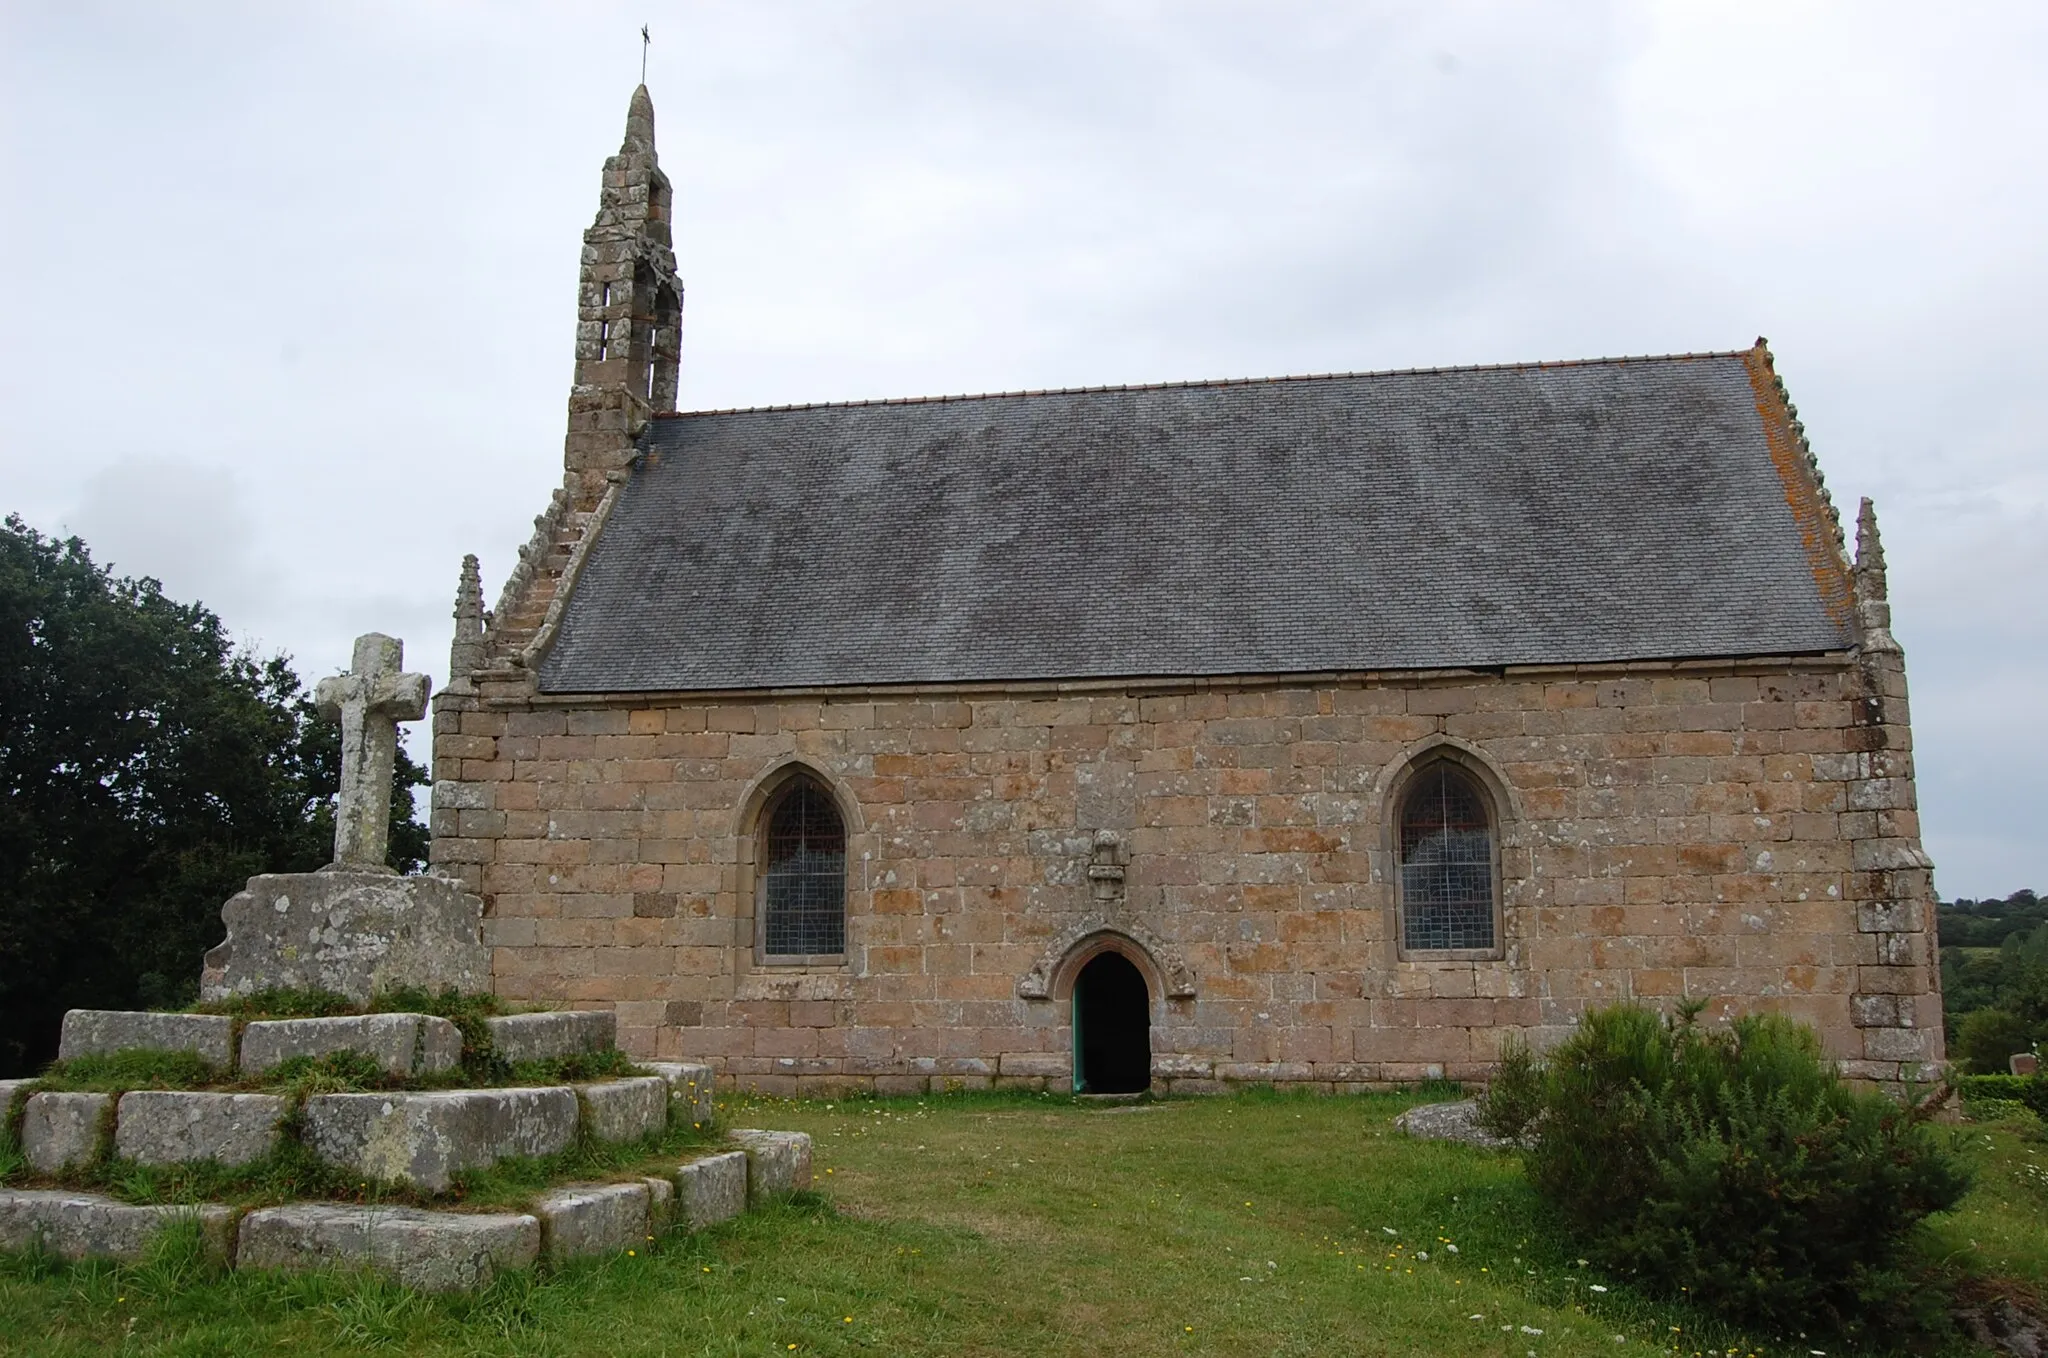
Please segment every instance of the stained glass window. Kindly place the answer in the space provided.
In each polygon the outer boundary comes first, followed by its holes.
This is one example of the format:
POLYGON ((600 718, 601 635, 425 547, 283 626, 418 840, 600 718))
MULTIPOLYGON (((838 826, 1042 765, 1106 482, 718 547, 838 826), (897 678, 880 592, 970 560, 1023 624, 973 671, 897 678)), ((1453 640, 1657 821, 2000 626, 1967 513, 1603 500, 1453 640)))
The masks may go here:
POLYGON ((768 818, 764 876, 765 952, 773 957, 836 954, 844 952, 844 910, 846 843, 844 825, 829 794, 805 779, 787 790, 773 806, 768 818))
POLYGON ((1399 830, 1403 944, 1410 950, 1492 949, 1495 945, 1494 872, 1493 833, 1484 798, 1471 779, 1452 765, 1439 763, 1421 772, 1413 781, 1403 800, 1399 830))

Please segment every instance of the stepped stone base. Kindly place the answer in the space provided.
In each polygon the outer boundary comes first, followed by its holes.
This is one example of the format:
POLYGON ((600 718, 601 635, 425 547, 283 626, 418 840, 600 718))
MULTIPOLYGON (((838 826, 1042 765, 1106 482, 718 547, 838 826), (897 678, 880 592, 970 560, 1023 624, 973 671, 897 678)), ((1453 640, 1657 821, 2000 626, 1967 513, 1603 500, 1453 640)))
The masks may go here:
POLYGON ((241 1221, 236 1266, 294 1271, 322 1267, 367 1268, 384 1274, 407 1286, 430 1292, 470 1290, 485 1286, 498 1271, 528 1268, 538 1259, 542 1240, 541 1222, 527 1214, 484 1215, 325 1204, 296 1204, 251 1212, 241 1221))
POLYGON ((87 1192, 0 1189, 0 1250, 46 1249, 67 1258, 140 1259, 159 1232, 178 1221, 197 1221, 207 1251, 242 1268, 300 1270, 328 1267, 371 1270, 423 1291, 441 1292, 481 1288, 500 1270, 530 1268, 544 1252, 555 1261, 634 1249, 672 1227, 699 1230, 739 1217, 749 1206, 750 1177, 761 1185, 756 1200, 772 1198, 809 1183, 810 1138, 804 1134, 748 1131, 746 1149, 712 1154, 678 1167, 673 1178, 559 1188, 542 1196, 534 1213, 481 1214, 325 1203, 300 1203, 250 1212, 239 1221, 226 1206, 133 1206, 87 1192))
POLYGON ((677 1224, 694 1232, 738 1218, 748 1207, 749 1157, 745 1151, 731 1151, 707 1156, 679 1167, 675 1175, 676 1199, 675 1214, 677 1224))
POLYGON ((604 1053, 613 1049, 616 1042, 616 1017, 610 1010, 600 1011, 562 1011, 502 1016, 485 1019, 496 1054, 509 1062, 519 1062, 560 1059, 569 1056, 604 1053))
POLYGON ((748 1194, 750 1202, 757 1203, 781 1198, 810 1187, 812 1180, 812 1139, 807 1133, 736 1129, 728 1137, 746 1152, 748 1167, 748 1194))
POLYGON ((63 1019, 58 1059, 67 1061, 81 1056, 112 1054, 128 1050, 189 1051, 222 1070, 230 1069, 233 1020, 226 1016, 128 1011, 69 1010, 63 1019))
POLYGON ((336 992, 361 1005, 376 992, 403 987, 474 992, 491 989, 491 958, 481 939, 482 900, 451 880, 435 876, 403 877, 387 872, 327 869, 315 873, 259 875, 221 908, 228 938, 206 955, 201 978, 201 998, 211 1002, 272 988, 312 988, 336 992))
POLYGON ((534 1206, 542 1225, 545 1254, 553 1261, 612 1254, 643 1246, 654 1233, 650 1221, 651 1194, 646 1180, 625 1183, 563 1187, 544 1194, 534 1206))
POLYGON ((570 1146, 578 1129, 579 1109, 576 1091, 563 1087, 324 1095, 308 1099, 304 1106, 305 1142, 321 1159, 373 1179, 405 1183, 435 1192, 447 1190, 457 1172, 488 1167, 503 1158, 554 1155, 570 1146))
POLYGON ((261 1074, 294 1057, 320 1057, 341 1051, 372 1057, 385 1072, 401 1077, 444 1073, 456 1069, 461 1060, 462 1036, 455 1024, 444 1018, 412 1013, 378 1013, 354 1016, 252 1022, 244 1029, 239 1056, 240 1070, 246 1074, 261 1074))
POLYGON ((132 1261, 142 1257, 160 1230, 181 1221, 197 1221, 207 1252, 224 1259, 231 1256, 234 1233, 233 1213, 226 1206, 133 1206, 89 1193, 39 1190, 0 1190, 0 1249, 19 1251, 41 1248, 66 1259, 107 1258, 132 1261))
POLYGON ((715 1074, 710 1066, 696 1063, 650 1061, 638 1063, 667 1080, 670 1089, 672 1118, 687 1122, 694 1128, 703 1128, 711 1125, 715 1117, 715 1074))
POLYGON ((21 1149, 31 1169, 48 1175, 90 1161, 97 1151, 102 1123, 114 1099, 110 1093, 35 1093, 27 1100, 21 1130, 21 1149))
POLYGON ((232 1167, 260 1159, 272 1150, 289 1107, 288 1099, 272 1095, 166 1091, 134 1091, 121 1096, 116 1112, 115 1150, 119 1156, 148 1166, 207 1160, 232 1167))

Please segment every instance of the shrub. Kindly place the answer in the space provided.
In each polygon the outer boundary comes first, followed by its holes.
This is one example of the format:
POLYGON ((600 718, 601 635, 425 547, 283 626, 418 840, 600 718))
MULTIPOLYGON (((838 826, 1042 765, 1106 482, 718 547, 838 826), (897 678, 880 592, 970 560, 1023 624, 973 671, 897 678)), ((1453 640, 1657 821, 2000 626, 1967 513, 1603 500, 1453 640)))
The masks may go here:
POLYGON ((2033 1076, 2015 1076, 2008 1074, 1966 1075, 1957 1080, 1958 1089, 1966 1101, 1999 1101, 2019 1104, 2048 1122, 2048 1074, 2037 1074, 2033 1076))
POLYGON ((1752 1015, 1716 1032, 1697 1027, 1693 1008, 1672 1021, 1640 1006, 1620 1005, 1586 1014, 1577 1032, 1542 1061, 1522 1049, 1511 1051, 1482 1105, 1482 1120, 1494 1133, 1528 1140, 1524 1161, 1533 1186, 1602 1264, 1669 1291, 1683 1291, 1741 1324, 1870 1336, 1940 1319, 1940 1290, 1911 1275, 1912 1239, 1923 1218, 1957 1205, 1969 1185, 1962 1163, 1915 1115, 1880 1094, 1852 1090, 1838 1078, 1812 1030, 1777 1015, 1752 1015))
POLYGON ((1974 1074, 2001 1075, 2009 1072, 2011 1055, 2032 1050, 2035 1044, 2048 1039, 2048 1023, 2035 1022, 2017 1013, 2001 1008, 1986 1008, 1966 1014, 1958 1025, 1952 1045, 1955 1054, 1974 1074))

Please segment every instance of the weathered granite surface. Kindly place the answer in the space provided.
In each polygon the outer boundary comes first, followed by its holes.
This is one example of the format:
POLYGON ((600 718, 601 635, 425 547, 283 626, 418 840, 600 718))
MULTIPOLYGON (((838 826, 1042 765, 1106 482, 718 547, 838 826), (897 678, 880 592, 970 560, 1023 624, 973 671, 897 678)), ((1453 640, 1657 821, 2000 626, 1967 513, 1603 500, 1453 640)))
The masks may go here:
POLYGON ((116 1112, 115 1148, 118 1155, 141 1164, 158 1165, 209 1160, 225 1165, 241 1165, 262 1158, 275 1147, 279 1127, 289 1110, 289 1099, 264 1094, 139 1090, 122 1094, 116 1112))
POLYGON ((32 1076, 20 1078, 0 1080, 0 1117, 10 1116, 15 1098, 24 1090, 37 1082, 32 1076))
POLYGON ((297 1056, 318 1057, 341 1051, 358 1053, 375 1059, 382 1069, 394 1075, 436 1074, 454 1070, 461 1062, 462 1032, 448 1019, 413 1013, 379 1013, 366 1015, 251 1022, 243 1032, 239 1057, 240 1069, 246 1073, 261 1073, 297 1056))
POLYGON ((274 987, 326 989, 365 1004, 374 993, 400 987, 485 991, 491 988, 491 958, 481 939, 482 900, 440 876, 401 877, 386 871, 328 868, 316 873, 257 875, 221 908, 228 938, 205 956, 200 993, 210 1002, 274 987))
POLYGON ((579 1113, 577 1094, 567 1086, 399 1093, 338 1094, 309 1097, 304 1106, 304 1141, 321 1159, 375 1179, 407 1183, 435 1192, 447 1189, 456 1173, 489 1166, 506 1157, 551 1155, 567 1148, 575 1138, 579 1113))
POLYGON ((1514 1144, 1484 1130, 1478 1123, 1479 1107, 1477 1099, 1420 1105, 1401 1113, 1393 1121, 1394 1126, 1417 1138, 1450 1140, 1490 1149, 1507 1148, 1514 1144))
POLYGON ((676 1222, 690 1230, 699 1230, 737 1218, 745 1212, 748 1202, 749 1158, 746 1152, 737 1150, 709 1155, 679 1166, 675 1174, 677 1199, 674 1211, 676 1222))
POLYGON ((806 1133, 736 1128, 727 1138, 740 1146, 747 1156, 749 1201, 756 1203, 781 1197, 809 1188, 812 1180, 812 1138, 806 1133))
POLYGON ((104 1093, 43 1092, 31 1095, 26 1104, 21 1131, 21 1146, 26 1161, 38 1173, 54 1173, 64 1168, 89 1161, 97 1150, 102 1122, 114 1096, 104 1093))
POLYGON ((543 1226, 544 1251, 551 1260, 614 1254, 630 1248, 643 1248, 651 1233, 649 1220, 650 1192, 644 1180, 625 1183, 598 1185, 573 1185, 549 1191, 535 1201, 535 1212, 543 1226))
POLYGON ((649 1194, 648 1219, 649 1233, 657 1236, 667 1231, 673 1223, 675 1187, 671 1179, 656 1177, 647 1177, 640 1180, 647 1186, 649 1194))
POLYGON ((73 1009, 65 1014, 60 1037, 59 1060, 131 1050, 190 1051, 223 1070, 230 1068, 233 1020, 225 1015, 213 1015, 73 1009))
POLYGON ((627 1078, 579 1086, 589 1131, 596 1140, 608 1144, 634 1140, 666 1130, 671 1092, 667 1082, 657 1075, 627 1078))
POLYGON ((492 1017, 485 1021, 491 1035, 495 1054, 511 1062, 557 1059, 574 1055, 602 1053, 615 1047, 617 1019, 611 1010, 545 1012, 492 1017))
POLYGON ((442 1292, 482 1288, 497 1271, 529 1268, 538 1258, 542 1236, 539 1220, 527 1214, 465 1214, 414 1209, 317 1204, 295 1204, 250 1212, 240 1223, 237 1267, 294 1270, 328 1267, 371 1269, 421 1291, 442 1292))
POLYGON ((350 672, 318 681, 314 697, 320 715, 341 725, 341 764, 335 822, 335 863, 378 870, 385 866, 398 724, 424 716, 431 682, 425 674, 403 672, 403 642, 385 634, 367 633, 355 639, 350 672))
POLYGON ((715 1074, 710 1066, 698 1063, 655 1061, 638 1063, 668 1081, 671 1095, 671 1117, 678 1121, 686 1121, 694 1128, 708 1127, 715 1119, 715 1074))
POLYGON ((222 1259, 233 1253, 234 1227, 232 1210, 221 1205, 179 1206, 134 1206, 95 1194, 74 1191, 0 1189, 0 1250, 23 1251, 37 1246, 66 1259, 101 1258, 132 1260, 140 1258, 158 1232, 175 1222, 197 1221, 207 1253, 222 1259))

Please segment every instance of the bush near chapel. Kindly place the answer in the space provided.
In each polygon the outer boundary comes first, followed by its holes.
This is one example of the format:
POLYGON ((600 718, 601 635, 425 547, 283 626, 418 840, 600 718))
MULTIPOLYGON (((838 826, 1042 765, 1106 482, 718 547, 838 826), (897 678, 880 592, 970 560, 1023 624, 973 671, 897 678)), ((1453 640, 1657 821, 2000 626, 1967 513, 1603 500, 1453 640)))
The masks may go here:
POLYGON ((1939 1321, 1941 1294, 1913 1271, 1913 1236, 1926 1216, 1956 1207, 1969 1185, 1959 1158, 1910 1110, 1879 1093, 1852 1090, 1839 1079, 1811 1029, 1777 1015, 1744 1016, 1725 1029, 1702 1029, 1691 1006, 1675 1020, 1626 1003, 1586 1014, 1574 1035, 1541 1060, 1525 1048, 1510 1049, 1482 1106, 1482 1121, 1497 1134, 1526 1140, 1525 1167, 1538 1192, 1601 1264, 1720 1311, 1739 1323, 1792 1332, 1875 1335, 1939 1321))
MULTIPOLYGON (((201 957, 222 936, 219 908, 252 874, 316 869, 331 859, 333 801, 339 782, 339 733, 318 715, 284 656, 260 660, 236 648, 221 620, 204 607, 169 600, 155 580, 119 578, 93 561, 81 540, 50 540, 11 515, 0 528, 0 1076, 35 1069, 54 1055, 62 1012, 71 1007, 132 1008, 188 1003, 195 998, 201 957)), ((390 866, 415 871, 424 861, 427 833, 414 819, 409 788, 427 780, 401 749, 394 791, 390 866)))
POLYGON ((2022 890, 2003 900, 1959 901, 1941 906, 1939 917, 1944 1004, 1950 1057, 1974 1074, 2006 1074, 2010 1056, 2048 1044, 2048 905, 2031 890, 2022 890))

